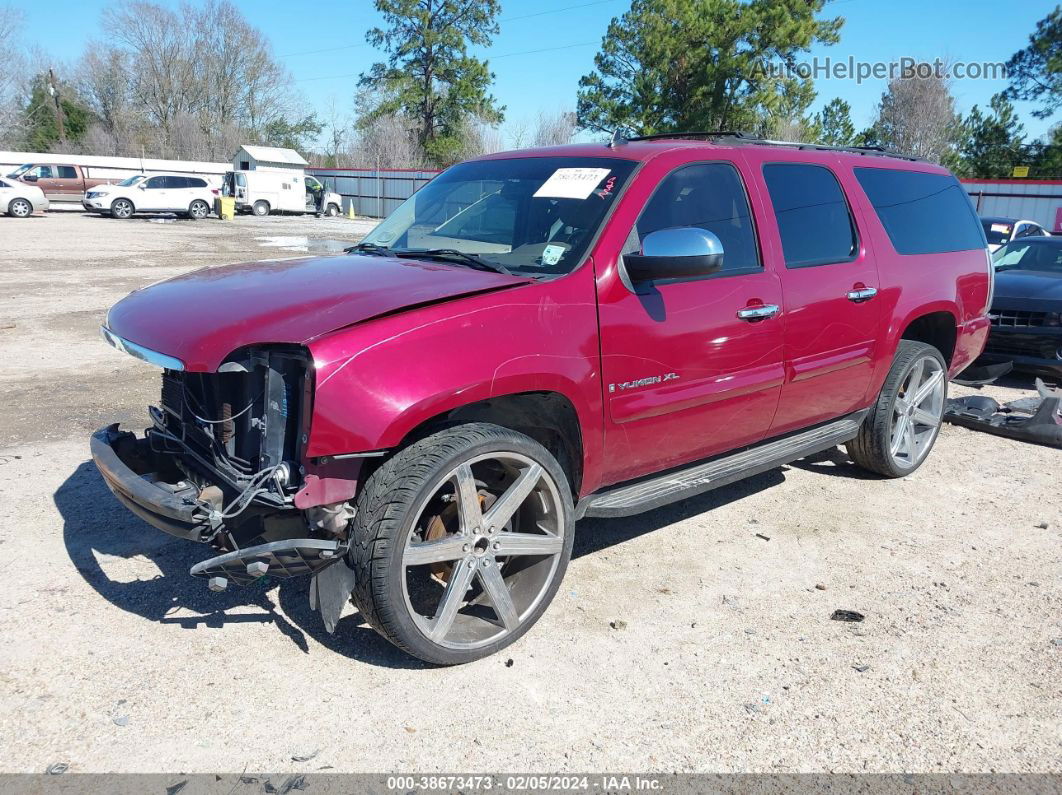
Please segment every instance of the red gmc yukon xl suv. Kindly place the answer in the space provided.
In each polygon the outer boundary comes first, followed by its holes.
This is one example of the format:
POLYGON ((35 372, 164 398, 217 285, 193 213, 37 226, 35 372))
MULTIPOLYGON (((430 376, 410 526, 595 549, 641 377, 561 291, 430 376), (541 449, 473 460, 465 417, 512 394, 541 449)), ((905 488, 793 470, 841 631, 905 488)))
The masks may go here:
POLYGON ((350 596, 372 626, 411 655, 444 665, 492 654, 521 636, 548 608, 569 562, 576 520, 584 516, 622 517, 682 499, 843 443, 857 465, 888 478, 908 475, 925 460, 939 432, 948 381, 981 353, 989 328, 992 273, 982 228, 961 185, 944 168, 879 151, 782 144, 739 136, 690 134, 502 153, 455 165, 422 188, 347 254, 206 268, 134 292, 111 309, 102 332, 113 347, 162 367, 161 399, 142 438, 111 425, 92 436, 92 456, 112 491, 135 515, 171 534, 211 545, 216 555, 191 568, 215 590, 268 576, 312 575, 310 598, 331 631, 350 596))

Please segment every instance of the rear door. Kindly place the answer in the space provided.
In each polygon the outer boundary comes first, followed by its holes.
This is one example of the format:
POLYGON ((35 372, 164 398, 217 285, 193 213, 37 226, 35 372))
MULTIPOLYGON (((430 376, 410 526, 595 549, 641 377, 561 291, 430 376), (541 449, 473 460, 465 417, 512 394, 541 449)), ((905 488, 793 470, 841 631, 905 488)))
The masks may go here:
POLYGON ((741 159, 720 158, 701 162, 687 162, 663 172, 660 161, 652 161, 638 178, 638 184, 656 184, 632 226, 627 213, 618 213, 608 231, 628 235, 624 252, 638 252, 641 239, 655 230, 694 226, 713 232, 723 244, 723 270, 705 278, 658 281, 636 286, 623 285, 603 260, 598 285, 603 384, 606 407, 605 436, 605 478, 615 482, 752 444, 765 436, 775 409, 783 374, 782 348, 781 291, 777 277, 764 263, 747 194, 741 159), (769 309, 766 318, 740 317, 749 306, 769 309))
POLYGON ((56 171, 55 186, 56 194, 66 197, 78 197, 84 192, 83 181, 78 169, 72 165, 58 165, 54 166, 56 171))
POLYGON ((878 275, 866 235, 861 233, 861 214, 848 196, 855 194, 854 180, 833 159, 810 162, 772 162, 765 157, 759 170, 770 211, 764 233, 777 236, 779 262, 774 263, 781 279, 785 310, 785 380, 770 433, 771 437, 849 413, 862 407, 872 376, 884 302, 877 299, 878 275))

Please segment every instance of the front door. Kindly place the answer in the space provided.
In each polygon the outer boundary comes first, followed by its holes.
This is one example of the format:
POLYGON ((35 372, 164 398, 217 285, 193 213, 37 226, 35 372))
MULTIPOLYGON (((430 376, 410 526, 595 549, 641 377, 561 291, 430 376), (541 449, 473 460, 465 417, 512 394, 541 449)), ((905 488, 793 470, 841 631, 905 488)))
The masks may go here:
POLYGON ((764 234, 778 235, 778 245, 772 247, 781 261, 774 263, 781 279, 786 312, 785 350, 786 376, 770 435, 774 436, 850 413, 862 407, 871 381, 884 300, 876 295, 879 284, 875 261, 859 228, 861 219, 846 199, 845 190, 858 190, 851 176, 820 163, 760 162, 769 208, 764 234))
POLYGON ((631 228, 625 253, 639 251, 641 238, 656 230, 679 227, 698 227, 716 234, 723 246, 723 264, 720 272, 693 280, 672 280, 623 286, 617 278, 599 277, 599 307, 605 418, 605 480, 615 482, 716 454, 756 442, 765 436, 775 409, 783 376, 781 290, 776 276, 764 266, 739 164, 728 160, 682 164, 663 177, 631 228))
POLYGON ((167 176, 154 176, 142 183, 144 187, 138 202, 134 196, 134 202, 138 211, 158 211, 171 209, 170 192, 167 176))

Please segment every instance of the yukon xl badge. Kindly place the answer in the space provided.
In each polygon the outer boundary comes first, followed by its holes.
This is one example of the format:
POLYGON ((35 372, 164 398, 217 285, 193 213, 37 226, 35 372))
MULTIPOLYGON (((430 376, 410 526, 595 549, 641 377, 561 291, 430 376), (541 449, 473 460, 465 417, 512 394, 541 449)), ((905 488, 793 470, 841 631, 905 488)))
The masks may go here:
POLYGON ((635 380, 618 383, 609 384, 609 392, 623 391, 678 379, 678 374, 674 372, 670 372, 665 374, 647 377, 635 380))

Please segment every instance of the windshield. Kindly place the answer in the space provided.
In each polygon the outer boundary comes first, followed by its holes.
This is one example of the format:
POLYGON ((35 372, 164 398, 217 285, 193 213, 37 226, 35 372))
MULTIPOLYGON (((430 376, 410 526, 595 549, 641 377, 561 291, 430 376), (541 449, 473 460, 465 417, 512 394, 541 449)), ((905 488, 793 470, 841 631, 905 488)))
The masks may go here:
POLYGON ((1062 242, 1049 242, 1045 240, 1033 240, 1023 239, 1006 245, 997 250, 993 256, 993 262, 997 271, 1022 270, 1062 273, 1062 242))
POLYGON ((128 187, 134 185, 138 182, 144 179, 146 175, 141 174, 137 174, 129 177, 117 183, 117 186, 124 187, 128 187))
POLYGON ((16 178, 20 176, 34 166, 32 164, 24 164, 19 167, 14 171, 7 175, 12 178, 16 178))
POLYGON ((513 271, 547 274, 567 274, 579 264, 614 199, 636 165, 634 161, 606 158, 543 157, 488 160, 458 164, 440 175, 407 200, 367 236, 362 244, 403 252, 443 249, 472 255, 513 271))
POLYGON ((990 245, 1001 245, 1007 243, 1010 239, 1013 229, 1013 225, 1009 223, 982 219, 982 223, 987 240, 990 245))

